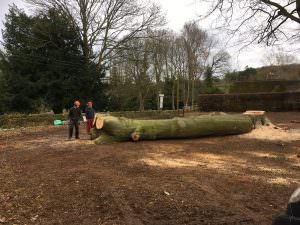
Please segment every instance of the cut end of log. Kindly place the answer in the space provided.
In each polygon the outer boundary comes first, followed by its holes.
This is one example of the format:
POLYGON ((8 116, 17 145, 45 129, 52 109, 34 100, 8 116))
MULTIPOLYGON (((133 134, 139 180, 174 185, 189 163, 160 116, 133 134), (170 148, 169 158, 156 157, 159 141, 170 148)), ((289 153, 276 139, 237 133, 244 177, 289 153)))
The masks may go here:
POLYGON ((138 142, 140 139, 140 134, 136 132, 135 132, 131 134, 131 137, 134 142, 138 142))
POLYGON ((101 117, 95 117, 93 124, 95 128, 99 130, 103 128, 104 124, 104 119, 101 117))

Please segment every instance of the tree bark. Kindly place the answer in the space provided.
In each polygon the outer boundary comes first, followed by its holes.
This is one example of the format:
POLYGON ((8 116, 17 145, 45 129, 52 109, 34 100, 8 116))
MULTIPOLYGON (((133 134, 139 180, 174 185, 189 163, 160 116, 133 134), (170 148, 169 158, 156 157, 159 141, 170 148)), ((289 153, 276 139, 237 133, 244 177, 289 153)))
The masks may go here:
POLYGON ((104 126, 100 129, 94 129, 92 136, 96 143, 97 144, 126 141, 152 140, 163 139, 197 138, 204 136, 228 135, 239 134, 250 132, 253 128, 253 123, 250 117, 246 115, 209 115, 196 117, 182 118, 177 118, 166 120, 136 120, 124 118, 110 117, 112 116, 104 117, 97 115, 96 118, 99 119, 104 120, 104 126))
POLYGON ((185 106, 188 106, 190 102, 190 76, 188 76, 187 85, 187 93, 186 97, 187 95, 186 99, 185 106))
POLYGON ((140 91, 139 93, 139 111, 144 111, 144 98, 142 93, 140 91))
POLYGON ((173 77, 172 79, 172 110, 175 110, 175 91, 176 85, 175 81, 176 81, 173 77))
POLYGON ((176 100, 176 104, 177 110, 179 110, 179 106, 180 96, 179 97, 180 93, 180 83, 179 76, 177 76, 177 87, 176 100))
POLYGON ((195 90, 195 76, 193 75, 192 79, 192 83, 191 98, 191 105, 193 111, 194 109, 194 104, 195 90))
POLYGON ((300 16, 300 0, 296 0, 296 8, 299 18, 300 16))

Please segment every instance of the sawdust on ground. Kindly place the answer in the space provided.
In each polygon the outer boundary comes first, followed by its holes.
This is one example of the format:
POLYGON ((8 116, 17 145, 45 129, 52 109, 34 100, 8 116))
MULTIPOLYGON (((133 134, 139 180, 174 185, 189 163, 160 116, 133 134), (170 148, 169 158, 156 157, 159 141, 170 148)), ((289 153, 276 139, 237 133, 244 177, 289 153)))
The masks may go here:
POLYGON ((272 125, 270 126, 260 126, 255 129, 251 132, 246 134, 240 135, 241 138, 255 139, 271 141, 277 141, 288 142, 300 140, 300 129, 298 129, 286 130, 272 125))

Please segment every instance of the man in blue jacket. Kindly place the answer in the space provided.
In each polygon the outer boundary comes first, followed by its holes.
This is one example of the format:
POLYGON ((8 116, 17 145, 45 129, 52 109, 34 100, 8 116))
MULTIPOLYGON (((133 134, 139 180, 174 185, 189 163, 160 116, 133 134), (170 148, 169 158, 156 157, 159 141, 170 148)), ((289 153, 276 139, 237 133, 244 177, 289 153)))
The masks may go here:
POLYGON ((86 129, 87 129, 87 133, 90 134, 90 131, 93 126, 93 123, 95 115, 95 110, 93 108, 93 102, 91 101, 90 100, 87 104, 87 106, 85 110, 85 115, 87 120, 87 124, 86 129))

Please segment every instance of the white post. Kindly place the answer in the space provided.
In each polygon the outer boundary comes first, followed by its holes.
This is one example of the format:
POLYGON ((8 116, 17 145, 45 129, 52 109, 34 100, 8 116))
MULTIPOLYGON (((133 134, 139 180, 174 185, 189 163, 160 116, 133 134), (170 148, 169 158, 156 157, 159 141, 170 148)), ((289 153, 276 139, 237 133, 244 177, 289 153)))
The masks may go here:
POLYGON ((164 94, 159 94, 160 104, 160 109, 164 109, 163 108, 164 94))

